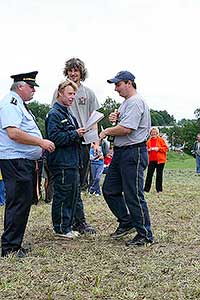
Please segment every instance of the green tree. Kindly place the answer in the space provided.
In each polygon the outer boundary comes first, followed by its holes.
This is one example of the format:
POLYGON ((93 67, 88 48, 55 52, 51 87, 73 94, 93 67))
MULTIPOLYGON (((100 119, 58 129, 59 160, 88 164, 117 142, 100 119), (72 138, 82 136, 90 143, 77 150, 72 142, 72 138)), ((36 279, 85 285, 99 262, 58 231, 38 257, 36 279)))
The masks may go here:
POLYGON ((150 110, 151 114, 151 118, 152 126, 166 126, 175 125, 176 123, 176 121, 173 115, 169 115, 169 114, 166 110, 160 111, 152 110, 152 109, 150 110))
POLYGON ((198 131, 198 124, 196 120, 185 120, 183 124, 181 125, 175 125, 175 126, 168 129, 167 128, 163 129, 162 128, 162 132, 166 132, 168 136, 168 139, 170 143, 172 146, 176 146, 185 144, 185 152, 188 152, 186 153, 191 154, 191 150, 193 149, 193 145, 198 131))
MULTIPOLYGON (((151 110, 153 109, 150 110, 151 116, 151 122, 153 126, 164 126, 175 125, 176 123, 176 121, 172 115, 168 115, 170 114, 165 110, 161 111, 151 110)), ((110 127, 111 125, 108 118, 109 114, 114 111, 114 110, 119 108, 120 104, 121 103, 118 103, 113 99, 109 97, 107 97, 105 101, 102 105, 99 111, 103 113, 105 117, 104 118, 104 119, 99 122, 99 126, 105 128, 110 127)))
POLYGON ((113 99, 109 97, 107 97, 105 101, 102 105, 100 109, 98 111, 103 113, 104 114, 104 118, 99 122, 99 128, 101 132, 101 127, 106 128, 111 126, 111 124, 108 118, 109 114, 114 111, 114 110, 119 108, 120 104, 121 103, 118 103, 113 99))
POLYGON ((35 117, 36 119, 37 124, 44 138, 45 134, 45 120, 46 116, 50 109, 50 105, 46 104, 42 104, 36 101, 34 101, 30 103, 29 102, 28 107, 31 111, 35 117))
POLYGON ((164 122, 161 113, 160 115, 158 111, 150 110, 151 116, 151 122, 152 126, 163 126, 168 124, 164 124, 164 122))

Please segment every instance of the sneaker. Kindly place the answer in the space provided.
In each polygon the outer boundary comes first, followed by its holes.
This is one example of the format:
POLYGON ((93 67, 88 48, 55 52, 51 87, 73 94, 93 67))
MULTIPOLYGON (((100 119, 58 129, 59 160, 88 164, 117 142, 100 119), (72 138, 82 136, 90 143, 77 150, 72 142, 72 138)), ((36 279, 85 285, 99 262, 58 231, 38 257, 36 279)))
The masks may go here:
POLYGON ((16 255, 15 253, 16 258, 25 258, 27 255, 29 251, 24 248, 20 248, 16 253, 16 255))
POLYGON ((90 192, 88 193, 89 197, 93 196, 94 192, 90 192))
POLYGON ((133 239, 126 242, 125 245, 128 246, 149 246, 153 244, 153 240, 150 240, 143 236, 139 234, 137 234, 133 239))
POLYGON ((96 197, 100 197, 101 195, 98 193, 95 194, 96 197))
POLYGON ((71 231, 67 233, 55 233, 55 236, 58 237, 67 239, 71 240, 76 238, 80 235, 79 232, 75 231, 71 231))
POLYGON ((130 233, 131 233, 135 232, 135 228, 133 227, 121 227, 119 225, 115 232, 111 233, 110 236, 111 238, 115 239, 120 238, 130 233))
POLYGON ((76 224, 73 226, 73 230, 77 231, 81 234, 96 234, 96 231, 94 227, 93 227, 89 224, 85 222, 81 222, 83 223, 76 224))
POLYGON ((25 258, 30 251, 31 253, 31 248, 26 248, 28 249, 21 247, 20 249, 16 250, 6 250, 6 251, 2 249, 1 256, 2 257, 6 257, 10 255, 14 255, 17 258, 25 258))
POLYGON ((72 231, 75 236, 78 237, 80 236, 80 233, 77 231, 72 231))

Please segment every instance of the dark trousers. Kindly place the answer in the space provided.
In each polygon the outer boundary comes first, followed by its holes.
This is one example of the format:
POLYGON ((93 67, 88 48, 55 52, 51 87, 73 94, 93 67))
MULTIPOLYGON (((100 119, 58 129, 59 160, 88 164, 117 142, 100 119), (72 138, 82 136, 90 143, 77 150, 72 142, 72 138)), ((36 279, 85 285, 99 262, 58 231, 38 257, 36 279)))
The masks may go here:
POLYGON ((158 162, 156 161, 150 161, 148 167, 146 179, 145 184, 144 191, 149 192, 151 188, 152 180, 155 169, 156 169, 156 191, 158 192, 162 192, 163 188, 162 189, 163 176, 163 172, 165 164, 163 163, 158 164, 158 162))
POLYGON ((0 206, 4 205, 5 203, 5 188, 4 181, 2 180, 0 180, 0 206))
POLYGON ((90 144, 87 145, 83 144, 81 146, 81 159, 80 176, 80 181, 81 189, 86 191, 89 185, 88 180, 90 169, 90 144))
POLYGON ((37 175, 38 179, 37 177, 38 183, 37 182, 38 186, 39 197, 43 196, 42 195, 42 175, 43 163, 43 159, 41 158, 37 161, 38 167, 37 173, 38 177, 37 175))
POLYGON ((51 171, 54 177, 54 192, 52 206, 52 219, 54 231, 57 233, 66 233, 72 230, 72 226, 76 208, 77 201, 80 193, 80 188, 79 169, 59 169, 54 170, 52 169, 51 171))
POLYGON ((144 170, 147 166, 148 160, 146 146, 114 148, 114 154, 105 179, 102 190, 106 201, 113 214, 117 217, 118 221, 122 227, 124 226, 133 225, 136 229, 138 233, 146 237, 147 239, 152 240, 153 238, 151 229, 149 213, 147 204, 144 198, 143 185, 143 176, 144 170))
POLYGON ((6 192, 6 201, 4 221, 4 231, 1 238, 2 254, 5 255, 10 252, 20 249, 25 231, 32 202, 34 186, 33 187, 33 182, 35 171, 35 162, 30 160, 24 159, 10 159, 6 160, 0 160, 0 166, 4 180, 6 192))
POLYGON ((52 173, 48 167, 46 158, 44 158, 43 161, 43 174, 42 174, 45 179, 45 197, 44 201, 47 203, 50 203, 52 201, 53 197, 53 189, 54 181, 52 173))
MULTIPOLYGON (((85 144, 81 145, 81 158, 80 177, 80 182, 81 190, 87 190, 87 189, 89 185, 88 181, 88 177, 90 169, 90 145, 83 145, 85 144)), ((85 216, 83 202, 81 197, 81 193, 79 191, 79 196, 77 201, 76 208, 75 216, 74 221, 75 224, 79 224, 85 222, 85 216)))

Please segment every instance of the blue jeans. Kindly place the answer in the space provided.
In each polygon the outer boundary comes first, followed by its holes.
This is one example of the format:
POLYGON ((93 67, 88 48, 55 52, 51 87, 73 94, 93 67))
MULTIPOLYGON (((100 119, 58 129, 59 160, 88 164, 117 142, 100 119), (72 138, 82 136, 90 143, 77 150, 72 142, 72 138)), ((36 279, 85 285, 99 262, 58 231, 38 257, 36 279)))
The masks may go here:
POLYGON ((196 171, 199 175, 200 173, 200 156, 196 155, 196 171))
POLYGON ((0 180, 0 205, 4 205, 5 203, 5 186, 3 180, 0 180))
POLYGON ((104 166, 103 164, 99 164, 91 163, 91 167, 92 181, 89 191, 91 192, 89 193, 93 193, 95 192, 97 194, 101 194, 100 187, 100 182, 101 176, 103 172, 104 166))
POLYGON ((76 208, 76 204, 80 193, 80 184, 79 169, 60 169, 54 170, 52 169, 51 171, 54 177, 54 191, 52 205, 52 219, 54 231, 57 233, 67 233, 71 231, 76 208))
POLYGON ((154 240, 151 229, 150 218, 147 204, 144 198, 143 181, 144 169, 147 167, 148 161, 146 146, 133 147, 129 146, 119 148, 114 146, 114 154, 103 185, 103 194, 106 201, 113 214, 116 216, 121 227, 129 226, 132 224, 136 229, 138 233, 150 240, 154 240))

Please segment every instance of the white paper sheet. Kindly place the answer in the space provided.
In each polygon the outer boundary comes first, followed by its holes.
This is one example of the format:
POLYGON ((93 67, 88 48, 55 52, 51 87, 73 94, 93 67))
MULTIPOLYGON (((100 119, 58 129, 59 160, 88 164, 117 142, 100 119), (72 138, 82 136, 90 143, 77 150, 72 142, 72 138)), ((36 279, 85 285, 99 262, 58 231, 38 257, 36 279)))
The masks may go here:
POLYGON ((83 135, 85 143, 87 144, 91 144, 89 143, 95 142, 99 140, 98 132, 96 128, 91 128, 83 135))
POLYGON ((86 123, 85 125, 85 129, 87 130, 89 129, 102 119, 104 116, 104 114, 97 111, 93 111, 86 123))
POLYGON ((101 120, 104 116, 104 114, 97 111, 93 111, 91 115, 86 123, 85 127, 86 131, 86 132, 83 136, 86 144, 90 144, 91 143, 99 140, 98 132, 97 128, 93 128, 93 126, 101 120))

